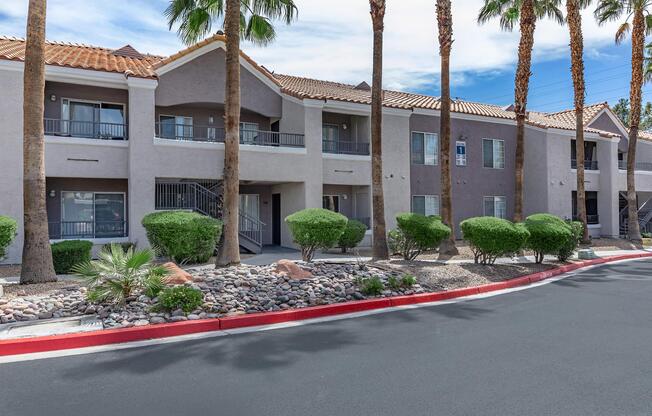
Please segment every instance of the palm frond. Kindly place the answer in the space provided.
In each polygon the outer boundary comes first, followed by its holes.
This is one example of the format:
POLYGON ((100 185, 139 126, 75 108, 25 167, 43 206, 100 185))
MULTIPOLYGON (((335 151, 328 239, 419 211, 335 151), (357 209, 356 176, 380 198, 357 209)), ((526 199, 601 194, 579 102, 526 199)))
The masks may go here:
POLYGON ((563 14, 560 8, 561 4, 561 0, 539 0, 534 2, 535 15, 536 15, 538 19, 549 18, 563 25, 565 19, 563 14))
POLYGON ((264 45, 269 43, 275 39, 276 33, 272 23, 267 17, 255 14, 249 16, 245 27, 241 28, 244 30, 243 38, 254 43, 264 45))
POLYGON ((626 23, 621 24, 617 31, 616 30, 615 40, 616 44, 620 44, 625 38, 630 31, 631 28, 629 22, 624 22, 626 23))
POLYGON ((629 3, 629 1, 613 0, 599 0, 596 8, 594 12, 594 15, 597 21, 601 25, 610 21, 614 21, 619 19, 625 11, 628 6, 624 3, 629 3))
POLYGON ((506 8, 513 4, 515 0, 486 0, 479 12, 477 20, 479 24, 483 24, 495 18, 501 18, 506 8))

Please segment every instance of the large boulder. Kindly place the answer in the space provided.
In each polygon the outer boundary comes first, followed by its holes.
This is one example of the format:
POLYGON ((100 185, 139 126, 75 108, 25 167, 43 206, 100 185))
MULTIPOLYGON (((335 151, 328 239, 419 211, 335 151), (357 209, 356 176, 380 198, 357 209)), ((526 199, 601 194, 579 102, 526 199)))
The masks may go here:
POLYGON ((179 266, 172 262, 168 262, 163 265, 165 267, 169 270, 169 274, 165 277, 165 283, 169 285, 177 285, 184 284, 189 282, 193 282, 192 276, 187 272, 179 267, 179 266))
POLYGON ((290 260, 282 259, 277 262, 276 265, 275 271, 280 274, 283 274, 292 279, 296 279, 296 280, 312 278, 313 277, 312 273, 299 267, 297 264, 290 260))

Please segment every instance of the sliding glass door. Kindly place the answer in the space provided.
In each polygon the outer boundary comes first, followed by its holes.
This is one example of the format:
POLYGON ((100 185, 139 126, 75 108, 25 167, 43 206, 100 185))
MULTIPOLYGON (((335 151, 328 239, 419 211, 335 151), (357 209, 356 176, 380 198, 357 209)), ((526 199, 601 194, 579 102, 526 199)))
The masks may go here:
POLYGON ((122 237, 127 236, 125 208, 125 193, 110 193, 70 191, 65 191, 61 193, 61 209, 60 238, 109 238, 122 237))

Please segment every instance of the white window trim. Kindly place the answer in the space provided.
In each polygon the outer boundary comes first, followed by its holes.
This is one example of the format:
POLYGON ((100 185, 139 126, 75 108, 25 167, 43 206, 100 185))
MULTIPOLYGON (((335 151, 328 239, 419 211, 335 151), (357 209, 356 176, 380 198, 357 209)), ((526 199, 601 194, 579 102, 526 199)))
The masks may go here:
POLYGON ((410 133, 410 160, 411 164, 425 166, 439 166, 440 146, 439 134, 434 132, 428 132, 424 131, 412 130, 410 133), (412 142, 414 133, 424 134, 423 149, 424 163, 422 164, 413 162, 412 142), (436 152, 434 160, 434 164, 429 164, 425 163, 426 149, 426 135, 431 135, 435 136, 436 146, 436 152))
POLYGON ((496 208, 496 198, 503 198, 505 202, 505 218, 502 219, 506 219, 507 215, 507 200, 506 196, 502 195, 484 195, 482 199, 482 208, 483 216, 489 216, 497 218, 503 218, 501 217, 497 217, 495 216, 496 208), (493 199, 494 209, 494 215, 488 215, 485 211, 485 205, 484 203, 486 198, 491 198, 493 199))
MULTIPOLYGON (((439 194, 420 194, 418 195, 412 195, 411 200, 411 212, 414 212, 414 198, 417 197, 436 197, 437 199, 437 213, 435 214, 426 214, 424 211, 424 215, 441 215, 441 198, 439 194)), ((425 206, 425 199, 424 201, 424 208, 425 206)))
POLYGON ((506 147, 505 146, 505 140, 503 139, 486 138, 482 138, 481 142, 482 148, 482 164, 484 169, 488 169, 501 170, 505 169, 506 162, 505 151, 506 147), (503 167, 494 167, 496 166, 488 167, 484 166, 484 142, 485 140, 492 141, 492 154, 493 158, 492 162, 495 166, 495 156, 493 153, 493 142, 499 141, 498 142, 503 142, 503 167))
MULTIPOLYGON (((89 193, 93 194, 93 210, 95 210, 95 194, 123 195, 123 216, 125 223, 127 220, 127 201, 126 192, 122 192, 108 191, 107 192, 101 191, 94 191, 72 190, 59 190, 60 198, 60 217, 59 221, 62 222, 64 221, 64 206, 63 193, 89 193)), ((95 223, 96 218, 93 218, 93 223, 95 223)), ((93 211, 93 217, 95 214, 93 211)))

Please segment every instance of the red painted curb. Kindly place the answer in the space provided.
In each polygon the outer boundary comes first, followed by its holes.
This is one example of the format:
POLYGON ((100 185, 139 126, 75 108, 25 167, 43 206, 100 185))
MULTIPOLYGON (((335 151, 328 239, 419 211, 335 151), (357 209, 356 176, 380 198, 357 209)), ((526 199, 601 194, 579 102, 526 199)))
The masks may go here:
POLYGON ((92 332, 29 338, 23 338, 0 341, 0 356, 24 354, 114 344, 198 333, 272 324, 344 314, 391 307, 433 302, 457 298, 527 285, 585 267, 617 261, 648 257, 652 257, 652 253, 639 253, 613 256, 573 263, 549 270, 500 282, 466 288, 437 292, 355 301, 290 310, 232 316, 223 318, 160 324, 137 327, 103 330, 92 332))

